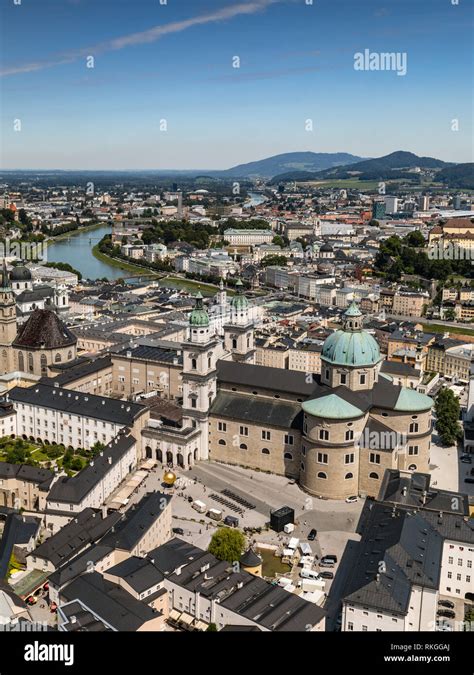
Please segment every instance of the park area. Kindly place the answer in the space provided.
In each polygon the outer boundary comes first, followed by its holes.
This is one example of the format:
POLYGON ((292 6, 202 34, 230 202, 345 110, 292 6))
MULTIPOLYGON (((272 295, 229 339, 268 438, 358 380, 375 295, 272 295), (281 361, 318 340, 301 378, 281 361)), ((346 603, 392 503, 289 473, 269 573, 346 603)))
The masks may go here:
POLYGON ((0 439, 0 461, 15 464, 21 464, 53 470, 63 471, 68 475, 73 475, 82 469, 104 447, 98 443, 89 450, 80 448, 75 450, 56 444, 47 445, 17 438, 5 437, 0 439))

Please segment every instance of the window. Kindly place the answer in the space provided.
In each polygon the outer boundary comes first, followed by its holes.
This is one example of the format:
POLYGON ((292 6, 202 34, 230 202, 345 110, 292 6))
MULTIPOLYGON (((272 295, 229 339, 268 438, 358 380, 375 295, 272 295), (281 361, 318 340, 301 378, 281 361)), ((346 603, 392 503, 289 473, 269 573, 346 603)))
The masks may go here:
POLYGON ((266 448, 264 448, 261 450, 262 454, 266 454, 268 455, 270 454, 270 450, 266 448))
POLYGON ((323 472, 319 472, 317 475, 317 478, 323 479, 327 479, 327 474, 323 472))
POLYGON ((408 467, 408 470, 413 471, 415 471, 417 468, 418 467, 414 464, 410 464, 408 467))
POLYGON ((369 478, 370 478, 378 480, 379 479, 379 475, 375 472, 371 472, 370 474, 369 472, 369 478))
POLYGON ((459 581, 461 581, 462 577, 462 576, 459 572, 456 576, 456 580, 459 581))
POLYGON ((458 558, 458 566, 462 566, 462 562, 463 562, 461 558, 458 558))
POLYGON ((345 373, 341 373, 340 376, 340 383, 341 385, 345 385, 347 381, 347 374, 345 373))
POLYGON ((419 426, 418 422, 412 422, 409 427, 409 432, 412 433, 417 433, 419 430, 419 426))
POLYGON ((449 556, 448 559, 448 564, 453 564, 454 560, 452 556, 449 556))
POLYGON ((366 383, 366 376, 365 374, 361 374, 359 380, 361 385, 365 385, 366 383))
POLYGON ((347 473, 345 476, 345 480, 348 480, 353 478, 353 473, 347 473))
POLYGON ((362 625, 362 632, 367 632, 368 630, 368 629, 367 625, 362 625))
POLYGON ((353 631, 353 622, 348 622, 347 626, 347 630, 349 631, 353 631))
POLYGON ((284 441, 286 445, 293 445, 294 441, 294 439, 293 435, 289 434, 285 434, 285 438, 284 441))
POLYGON ((329 440, 329 431, 326 429, 320 429, 319 432, 319 439, 321 440, 325 440, 325 441, 329 440))
POLYGON ((348 453, 350 454, 346 454, 344 458, 344 463, 346 464, 350 464, 354 463, 354 459, 355 457, 354 453, 348 453))
POLYGON ((327 464, 328 462, 328 454, 324 453, 318 453, 317 456, 317 461, 318 463, 327 464))
POLYGON ((262 440, 270 440, 271 438, 271 432, 267 430, 262 430, 261 435, 262 440))
POLYGON ((191 369, 195 370, 197 367, 197 360, 196 358, 192 358, 191 361, 191 369))
POLYGON ((345 439, 346 441, 350 441, 354 439, 354 431, 351 429, 350 429, 345 432, 345 439))
POLYGON ((291 453, 285 452, 284 455, 284 459, 289 460, 293 460, 293 455, 291 453))
POLYGON ((223 439, 219 439, 218 444, 222 446, 225 446, 226 445, 226 441, 223 439))
POLYGON ((376 453, 370 453, 369 458, 369 462, 371 463, 380 464, 380 454, 376 453))
POLYGON ((192 398, 191 401, 191 406, 192 408, 196 408, 197 407, 197 403, 195 398, 192 398))
POLYGON ((239 431, 240 435, 242 436, 246 436, 246 438, 249 434, 249 430, 248 427, 244 426, 240 426, 239 431))
POLYGON ((325 379, 328 380, 329 378, 329 369, 326 369, 325 372, 325 379))
POLYGON ((472 560, 467 560, 467 566, 468 568, 472 568, 472 560))
POLYGON ((302 461, 301 463, 301 467, 302 471, 305 471, 305 465, 302 461))
POLYGON ((241 444, 240 445, 240 449, 245 450, 247 450, 247 445, 243 443, 241 444))
POLYGON ((411 456, 418 455, 419 453, 419 446, 409 446, 408 449, 408 455, 411 456))
POLYGON ((237 339, 233 338, 232 341, 232 349, 237 349, 238 344, 237 339))
POLYGON ((447 574, 447 578, 450 579, 452 579, 452 573, 450 570, 447 574))
POLYGON ((221 431, 226 432, 227 430, 227 424, 224 422, 218 422, 218 430, 221 431))

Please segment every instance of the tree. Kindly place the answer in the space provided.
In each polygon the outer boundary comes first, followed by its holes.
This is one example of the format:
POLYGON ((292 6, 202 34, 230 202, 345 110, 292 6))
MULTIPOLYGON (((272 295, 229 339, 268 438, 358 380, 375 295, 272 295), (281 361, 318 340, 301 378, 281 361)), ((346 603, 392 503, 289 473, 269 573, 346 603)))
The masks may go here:
POLYGON ((436 399, 435 406, 435 410, 437 418, 436 427, 443 445, 452 445, 462 438, 462 429, 459 422, 460 414, 460 409, 459 400, 451 389, 443 388, 439 393, 436 399))
POLYGON ((206 631, 207 632, 217 632, 217 627, 215 623, 210 623, 207 628, 206 631))
POLYGON ((240 530, 223 527, 217 530, 214 534, 209 545, 208 551, 213 555, 220 560, 224 560, 233 563, 239 560, 243 552, 246 542, 244 534, 240 530))
POLYGON ((414 247, 423 247, 425 244, 425 240, 421 232, 418 230, 409 233, 404 239, 404 243, 409 246, 414 247))

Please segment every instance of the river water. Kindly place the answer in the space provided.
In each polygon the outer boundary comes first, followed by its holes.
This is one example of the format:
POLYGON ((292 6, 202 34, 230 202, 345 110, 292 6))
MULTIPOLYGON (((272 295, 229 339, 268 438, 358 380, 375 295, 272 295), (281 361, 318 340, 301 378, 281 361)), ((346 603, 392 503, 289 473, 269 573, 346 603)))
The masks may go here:
POLYGON ((84 279, 100 279, 105 277, 109 279, 115 279, 126 276, 130 276, 130 273, 108 264, 95 258, 92 252, 92 248, 102 239, 104 235, 111 232, 111 226, 105 225, 97 229, 72 235, 69 239, 64 239, 60 241, 50 244, 47 249, 47 262, 63 262, 68 263, 75 269, 79 270, 82 274, 84 279))

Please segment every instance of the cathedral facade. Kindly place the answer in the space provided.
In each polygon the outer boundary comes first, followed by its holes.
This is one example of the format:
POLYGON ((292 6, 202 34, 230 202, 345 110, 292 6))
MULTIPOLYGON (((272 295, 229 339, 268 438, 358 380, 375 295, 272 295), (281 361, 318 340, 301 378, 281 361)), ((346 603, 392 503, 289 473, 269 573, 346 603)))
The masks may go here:
MULTIPOLYGON (((249 303, 238 285, 229 321, 225 325, 222 339, 210 325, 209 317, 201 296, 197 296, 195 308, 190 315, 188 339, 183 343, 182 393, 183 423, 175 444, 187 434, 190 444, 180 451, 190 464, 198 460, 209 460, 287 476, 298 481, 309 494, 330 499, 342 499, 355 495, 377 496, 385 469, 427 472, 429 468, 432 399, 414 390, 394 384, 390 377, 380 372, 381 356, 377 341, 362 327, 362 314, 354 302, 345 313, 342 328, 327 338, 322 350, 320 375, 254 365, 253 325, 249 317, 249 303)), ((177 456, 171 450, 166 454, 160 451, 163 463, 177 456)), ((151 435, 158 445, 164 437, 162 429, 151 435)))

